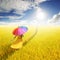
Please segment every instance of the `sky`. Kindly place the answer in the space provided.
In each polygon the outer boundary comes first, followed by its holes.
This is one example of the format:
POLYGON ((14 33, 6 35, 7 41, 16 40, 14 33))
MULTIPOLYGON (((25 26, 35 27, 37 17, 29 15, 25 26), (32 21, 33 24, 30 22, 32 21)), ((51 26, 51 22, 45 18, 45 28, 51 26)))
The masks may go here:
POLYGON ((21 23, 28 21, 29 22, 33 22, 34 21, 42 23, 43 22, 54 23, 58 23, 59 25, 60 21, 60 0, 0 0, 0 24, 4 24, 5 22, 5 24, 9 23, 13 23, 20 22, 18 23, 23 22, 21 23))

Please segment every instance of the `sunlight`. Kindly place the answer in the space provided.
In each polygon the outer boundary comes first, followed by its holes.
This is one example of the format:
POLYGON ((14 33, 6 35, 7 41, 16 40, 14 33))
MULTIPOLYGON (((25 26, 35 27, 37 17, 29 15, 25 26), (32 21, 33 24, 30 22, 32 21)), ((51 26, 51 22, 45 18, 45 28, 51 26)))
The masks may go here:
POLYGON ((39 8, 38 7, 35 14, 36 16, 36 20, 41 21, 39 22, 44 21, 45 21, 47 15, 46 12, 45 12, 39 8))

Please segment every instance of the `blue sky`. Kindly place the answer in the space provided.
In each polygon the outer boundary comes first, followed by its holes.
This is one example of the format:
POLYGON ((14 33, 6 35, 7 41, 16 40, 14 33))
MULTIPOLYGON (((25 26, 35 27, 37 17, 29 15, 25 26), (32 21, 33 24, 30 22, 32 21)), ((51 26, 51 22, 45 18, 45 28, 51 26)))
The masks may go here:
POLYGON ((40 4, 40 7, 48 12, 49 18, 50 18, 54 15, 60 12, 60 0, 49 0, 51 1, 47 1, 40 4))
POLYGON ((46 15, 47 19, 46 17, 47 21, 48 19, 52 19, 55 14, 57 16, 59 14, 60 10, 60 0, 44 0, 46 1, 42 0, 41 1, 39 0, 19 0, 21 1, 17 0, 14 1, 10 0, 11 1, 7 0, 0 0, 0 22, 12 22, 24 20, 26 20, 30 21, 28 20, 32 21, 33 19, 34 14, 36 11, 36 7, 37 7, 47 12, 47 17, 46 15), (17 2, 16 3, 16 1, 17 1, 17 2), (14 3, 16 4, 13 4, 14 3))

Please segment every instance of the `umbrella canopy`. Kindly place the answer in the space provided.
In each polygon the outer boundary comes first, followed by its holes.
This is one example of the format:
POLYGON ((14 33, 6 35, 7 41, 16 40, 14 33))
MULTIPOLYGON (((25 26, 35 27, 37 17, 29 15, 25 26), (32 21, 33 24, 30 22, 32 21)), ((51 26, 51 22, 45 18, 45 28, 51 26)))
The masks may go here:
POLYGON ((21 26, 19 27, 15 29, 14 28, 13 34, 16 35, 23 35, 26 31, 27 33, 28 28, 25 26, 21 26))

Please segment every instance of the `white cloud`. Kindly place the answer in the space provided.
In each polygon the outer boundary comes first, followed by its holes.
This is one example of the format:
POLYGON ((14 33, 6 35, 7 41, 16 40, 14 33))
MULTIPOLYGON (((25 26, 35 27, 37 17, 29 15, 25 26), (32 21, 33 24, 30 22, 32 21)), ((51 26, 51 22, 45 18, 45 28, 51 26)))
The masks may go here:
MULTIPOLYGON (((28 9, 30 9, 30 6, 34 5, 35 3, 39 3, 44 1, 46 0, 35 0, 35 2, 29 2, 29 0, 24 1, 20 0, 1 0, 3 1, 0 0, 1 2, 0 3, 0 7, 2 7, 7 10, 15 9, 21 11, 20 13, 27 10, 28 9)), ((31 0, 31 1, 32 1, 33 0, 31 0)))
POLYGON ((10 11, 11 9, 15 9, 16 11, 19 10, 22 12, 23 11, 24 11, 29 8, 30 4, 30 3, 24 1, 18 0, 4 0, 0 3, 0 7, 4 7, 3 8, 10 11))
POLYGON ((48 22, 53 23, 60 23, 60 11, 59 13, 55 15, 49 20, 48 21, 48 22))
POLYGON ((0 9, 0 12, 4 11, 0 9))
MULTIPOLYGON (((17 21, 24 16, 21 15, 20 17, 16 16, 0 16, 0 18, 4 19, 4 18, 10 19, 8 21, 10 20, 13 21, 17 21)), ((4 20, 4 21, 5 21, 6 20, 4 20)))
POLYGON ((12 10, 13 9, 15 9, 15 12, 13 12, 21 15, 20 17, 16 16, 7 16, 3 17, 5 16, 0 16, 1 18, 5 18, 5 17, 10 19, 11 20, 17 20, 24 16, 25 13, 23 12, 29 9, 31 9, 31 7, 36 8, 36 4, 38 8, 38 4, 44 1, 47 1, 45 0, 36 0, 33 2, 32 3, 33 0, 23 0, 25 1, 21 0, 0 0, 0 12, 8 12, 12 10))
POLYGON ((9 16, 7 17, 6 15, 6 18, 9 18, 9 20, 14 21, 14 20, 17 21, 21 19, 19 18, 21 18, 25 15, 23 14, 20 16, 9 16))
POLYGON ((6 26, 11 25, 9 26, 14 25, 18 26, 21 25, 29 25, 27 21, 21 21, 9 22, 1 22, 0 20, 0 25, 8 25, 6 26))
POLYGON ((44 1, 47 1, 45 0, 35 0, 35 3, 40 3, 44 1))

